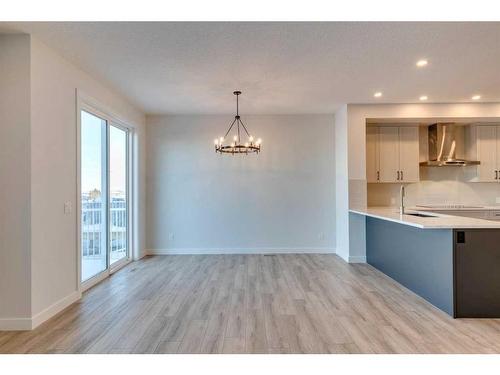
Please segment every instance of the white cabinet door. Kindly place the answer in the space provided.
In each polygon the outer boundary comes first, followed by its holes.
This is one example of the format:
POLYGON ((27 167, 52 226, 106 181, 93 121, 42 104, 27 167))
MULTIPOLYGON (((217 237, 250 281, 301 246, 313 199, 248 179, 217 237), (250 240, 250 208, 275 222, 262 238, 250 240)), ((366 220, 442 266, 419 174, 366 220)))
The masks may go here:
POLYGON ((379 157, 378 142, 379 144, 378 135, 378 127, 367 127, 366 138, 366 178, 368 183, 378 182, 379 164, 379 157))
POLYGON ((379 146, 380 182, 398 182, 399 170, 399 131, 398 127, 379 127, 379 146))
POLYGON ((497 145, 499 141, 497 138, 497 126, 477 126, 477 151, 480 164, 477 169, 478 171, 478 180, 484 182, 494 182, 498 181, 497 154, 497 145))
POLYGON ((419 131, 418 127, 399 127, 399 148, 400 180, 404 182, 415 182, 419 181, 419 131))

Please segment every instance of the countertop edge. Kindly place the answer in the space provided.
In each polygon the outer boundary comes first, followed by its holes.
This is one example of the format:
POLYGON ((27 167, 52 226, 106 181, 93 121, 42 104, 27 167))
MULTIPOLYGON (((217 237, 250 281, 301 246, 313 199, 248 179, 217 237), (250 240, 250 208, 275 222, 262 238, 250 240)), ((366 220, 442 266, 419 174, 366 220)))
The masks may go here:
MULTIPOLYGON (((471 218, 433 213, 434 217, 432 218, 423 218, 413 217, 403 218, 397 212, 397 208, 381 208, 353 209, 349 209, 349 212, 352 213, 375 218, 422 229, 500 229, 500 222, 476 218, 471 218), (427 219, 435 220, 433 222, 427 224, 427 223, 418 222, 427 219), (436 222, 436 219, 440 219, 444 222, 436 222)), ((424 211, 421 213, 429 213, 429 211, 424 211)), ((418 211, 410 210, 413 212, 420 212, 418 211)))
POLYGON ((397 223, 410 226, 416 227, 422 229, 429 229, 429 228, 417 223, 405 221, 406 220, 400 220, 386 216, 379 214, 372 213, 364 211, 353 209, 349 209, 349 212, 365 216, 367 216, 397 223))

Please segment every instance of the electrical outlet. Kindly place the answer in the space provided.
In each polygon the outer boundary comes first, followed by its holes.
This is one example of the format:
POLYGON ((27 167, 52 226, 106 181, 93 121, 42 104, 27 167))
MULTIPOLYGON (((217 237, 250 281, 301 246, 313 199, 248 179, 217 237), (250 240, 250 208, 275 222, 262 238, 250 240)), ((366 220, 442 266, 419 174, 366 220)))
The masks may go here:
POLYGON ((72 203, 69 201, 68 201, 64 203, 64 214, 71 214, 72 212, 72 203))
POLYGON ((169 233, 169 237, 168 235, 169 241, 173 241, 174 239, 174 233, 169 233))
POLYGON ((496 197, 496 203, 499 204, 500 204, 500 197, 496 197))
POLYGON ((320 234, 319 232, 318 239, 320 240, 324 240, 325 236, 323 232, 321 232, 320 234))

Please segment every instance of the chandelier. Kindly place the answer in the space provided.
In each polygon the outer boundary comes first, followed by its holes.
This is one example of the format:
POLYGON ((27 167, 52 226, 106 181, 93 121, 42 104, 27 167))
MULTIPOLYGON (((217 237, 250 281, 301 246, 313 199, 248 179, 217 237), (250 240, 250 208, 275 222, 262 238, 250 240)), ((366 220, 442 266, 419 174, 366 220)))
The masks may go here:
POLYGON ((239 113, 239 103, 238 98, 242 91, 234 91, 233 94, 236 95, 236 115, 225 135, 214 140, 215 147, 215 151, 220 153, 239 154, 260 153, 262 140, 260 138, 254 141, 254 137, 250 135, 246 127, 241 120, 239 113), (240 129, 240 124, 248 139, 242 143, 240 129), (233 128, 234 133, 236 133, 233 137, 231 143, 225 141, 233 128), (234 127, 235 123, 237 127, 234 127))

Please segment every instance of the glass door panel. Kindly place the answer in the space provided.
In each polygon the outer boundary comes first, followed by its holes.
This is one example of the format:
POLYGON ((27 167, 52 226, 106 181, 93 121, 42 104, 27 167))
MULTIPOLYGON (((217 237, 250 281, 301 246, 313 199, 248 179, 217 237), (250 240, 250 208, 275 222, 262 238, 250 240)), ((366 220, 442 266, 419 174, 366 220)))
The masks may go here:
POLYGON ((127 185, 128 147, 128 132, 120 128, 111 125, 109 128, 109 170, 110 190, 109 194, 110 200, 109 222, 110 226, 109 240, 110 258, 110 264, 112 265, 120 260, 128 258, 128 193, 127 185))
POLYGON ((108 269, 107 252, 107 195, 106 144, 107 121, 85 111, 81 111, 81 219, 81 281, 85 281, 108 269))

